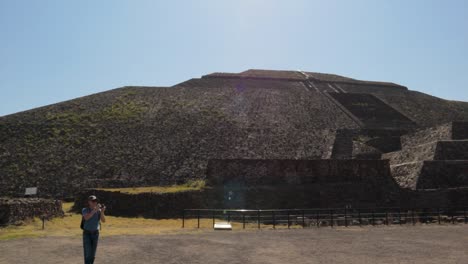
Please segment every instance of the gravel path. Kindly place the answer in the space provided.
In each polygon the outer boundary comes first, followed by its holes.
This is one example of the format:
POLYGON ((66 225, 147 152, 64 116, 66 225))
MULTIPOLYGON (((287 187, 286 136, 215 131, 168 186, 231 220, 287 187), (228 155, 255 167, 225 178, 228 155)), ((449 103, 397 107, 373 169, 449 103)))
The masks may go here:
MULTIPOLYGON (((453 226, 386 227, 362 228, 329 228, 298 230, 224 231, 205 231, 197 233, 149 236, 114 236, 101 238, 96 263, 200 263, 207 264, 220 263, 227 264, 266 263, 270 264, 283 263, 408 263, 464 263, 468 263, 468 225, 453 226)), ((0 263, 82 263, 81 238, 61 237, 50 237, 48 238, 24 239, 0 241, 0 263)))

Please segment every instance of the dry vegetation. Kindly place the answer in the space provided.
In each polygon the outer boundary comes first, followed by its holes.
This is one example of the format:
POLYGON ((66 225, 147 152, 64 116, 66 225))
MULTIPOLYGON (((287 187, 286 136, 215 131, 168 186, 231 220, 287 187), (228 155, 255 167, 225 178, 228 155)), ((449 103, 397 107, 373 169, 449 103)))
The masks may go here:
POLYGON ((119 192, 129 194, 152 193, 160 193, 158 194, 167 193, 174 193, 188 191, 194 191, 201 190, 205 188, 205 181, 201 180, 195 180, 182 185, 164 186, 158 186, 140 187, 118 188, 97 188, 94 190, 99 190, 113 192, 119 192))
MULTIPOLYGON (((39 219, 35 219, 17 226, 9 226, 4 228, 0 228, 0 240, 31 237, 69 236, 80 236, 82 232, 80 228, 81 215, 69 212, 73 203, 64 203, 63 208, 66 213, 65 217, 61 218, 56 218, 45 222, 45 229, 42 231, 42 221, 39 219)), ((161 220, 138 218, 131 218, 107 216, 107 222, 102 225, 102 236, 123 235, 148 235, 181 232, 181 220, 177 219, 165 219, 161 220)), ((189 220, 188 225, 195 226, 195 220, 189 220)))
MULTIPOLYGON (((170 234, 193 233, 198 233, 212 228, 212 218, 201 219, 200 224, 200 229, 197 229, 198 222, 196 218, 185 219, 185 228, 182 229, 182 219, 151 219, 122 217, 106 216, 107 220, 102 226, 101 235, 104 236, 127 235, 149 235, 170 234)), ((4 228, 0 228, 0 240, 5 240, 23 238, 50 237, 77 237, 81 236, 82 232, 80 228, 81 214, 72 213, 71 209, 74 203, 63 203, 63 209, 66 215, 62 218, 56 218, 45 222, 45 230, 42 229, 42 221, 38 218, 32 220, 16 226, 9 226, 4 228)), ((246 223, 246 230, 256 230, 258 227, 257 222, 246 223)), ((232 224, 234 230, 243 230, 242 223, 234 222, 232 224)), ((273 229, 272 225, 266 225, 262 224, 261 229, 273 229)), ((277 225, 275 229, 282 229, 287 228, 285 225, 277 225)), ((297 225, 292 225, 291 229, 302 228, 297 225)), ((221 219, 215 219, 216 222, 225 221, 221 219)))

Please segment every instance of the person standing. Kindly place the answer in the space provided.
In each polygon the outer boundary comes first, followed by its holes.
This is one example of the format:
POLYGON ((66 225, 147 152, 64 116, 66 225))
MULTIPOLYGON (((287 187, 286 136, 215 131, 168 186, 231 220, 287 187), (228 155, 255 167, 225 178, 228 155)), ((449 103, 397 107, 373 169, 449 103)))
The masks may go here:
POLYGON ((84 260, 84 264, 93 264, 95 258, 99 236, 100 222, 105 222, 106 220, 104 212, 106 208, 100 205, 96 196, 92 195, 88 197, 88 207, 82 209, 82 220, 83 238, 84 260))

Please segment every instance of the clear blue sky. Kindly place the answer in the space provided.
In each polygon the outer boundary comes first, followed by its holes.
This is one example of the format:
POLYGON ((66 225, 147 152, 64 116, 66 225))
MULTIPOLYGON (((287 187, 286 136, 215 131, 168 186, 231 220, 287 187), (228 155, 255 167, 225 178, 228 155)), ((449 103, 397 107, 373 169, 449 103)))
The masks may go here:
POLYGON ((0 0, 0 116, 126 85, 168 86, 215 71, 237 72, 252 68, 304 70, 334 73, 356 78, 400 83, 412 89, 449 99, 468 101, 468 1, 378 0, 328 0, 324 1, 302 0, 239 0, 233 1, 212 0, 182 1, 106 0, 52 1, 0 0))

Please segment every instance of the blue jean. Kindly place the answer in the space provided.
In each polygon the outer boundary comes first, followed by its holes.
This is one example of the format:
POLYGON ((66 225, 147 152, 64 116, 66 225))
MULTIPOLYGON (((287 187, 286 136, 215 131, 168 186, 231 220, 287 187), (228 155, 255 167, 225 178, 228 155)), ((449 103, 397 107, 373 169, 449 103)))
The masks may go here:
POLYGON ((99 232, 93 232, 95 233, 83 231, 83 238, 84 258, 84 263, 87 264, 93 264, 95 258, 97 247, 99 236, 99 232))

